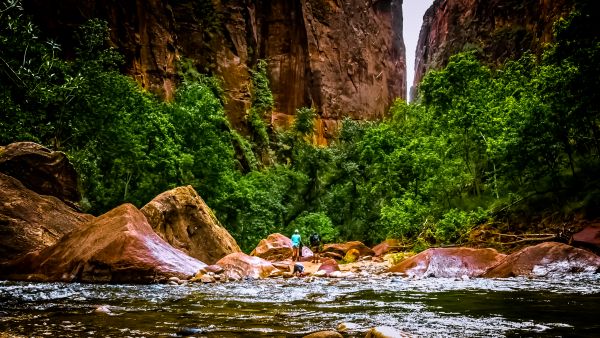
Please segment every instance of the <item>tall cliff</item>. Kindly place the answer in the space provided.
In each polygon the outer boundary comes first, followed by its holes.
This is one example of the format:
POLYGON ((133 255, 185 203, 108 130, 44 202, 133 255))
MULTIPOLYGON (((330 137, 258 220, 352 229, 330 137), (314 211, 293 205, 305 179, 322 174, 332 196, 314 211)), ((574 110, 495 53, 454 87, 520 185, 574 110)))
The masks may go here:
POLYGON ((544 44, 551 41, 553 23, 559 18, 569 13, 573 7, 575 0, 435 0, 424 16, 416 52, 414 86, 418 85, 427 71, 445 66, 450 56, 467 49, 478 48, 486 62, 498 64, 508 59, 519 57, 528 50, 539 53, 544 44))
POLYGON ((275 126, 289 124, 297 108, 304 106, 316 107, 319 115, 317 126, 319 139, 329 138, 339 121, 346 116, 355 119, 374 119, 383 116, 395 97, 405 97, 406 87, 404 42, 402 36, 402 0, 133 0, 62 0, 50 2, 41 0, 26 0, 26 8, 49 33, 63 37, 66 44, 72 28, 90 18, 98 17, 107 21, 111 30, 111 40, 125 56, 128 71, 142 86, 170 100, 177 85, 177 65, 180 58, 190 59, 199 70, 222 78, 227 99, 226 108, 233 125, 241 129, 251 100, 251 70, 260 58, 267 60, 269 76, 276 104, 271 120, 275 126))

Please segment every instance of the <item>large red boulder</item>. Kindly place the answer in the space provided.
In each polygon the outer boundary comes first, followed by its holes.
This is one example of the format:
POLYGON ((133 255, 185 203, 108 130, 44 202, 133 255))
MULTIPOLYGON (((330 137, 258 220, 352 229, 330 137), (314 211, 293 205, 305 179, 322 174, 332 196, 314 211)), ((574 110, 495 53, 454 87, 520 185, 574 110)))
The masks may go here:
POLYGON ((388 239, 372 248, 374 252, 375 256, 383 256, 386 254, 396 251, 400 246, 400 241, 395 239, 388 239))
POLYGON ((216 264, 222 267, 224 270, 223 274, 230 280, 239 280, 245 278, 254 278, 252 279, 267 278, 275 268, 272 263, 261 258, 247 255, 242 252, 236 252, 228 255, 219 260, 216 264))
POLYGON ((574 234, 572 238, 573 243, 600 249, 600 224, 596 224, 594 225, 588 226, 579 232, 574 234))
POLYGON ((291 239, 279 233, 269 235, 266 239, 262 239, 254 250, 249 254, 252 256, 256 256, 272 262, 285 260, 292 257, 292 244, 291 239))
POLYGON ((527 247, 506 257, 502 262, 485 273, 482 277, 503 278, 517 276, 545 276, 559 274, 583 272, 596 272, 600 267, 600 257, 588 251, 570 246, 562 243, 552 242, 548 242, 533 246, 527 247))
POLYGON ((340 271, 339 265, 337 264, 336 260, 330 258, 326 258, 321 264, 317 270, 318 271, 324 271, 328 274, 331 273, 335 271, 340 271))
POLYGON ((354 249, 358 250, 361 257, 366 256, 374 256, 375 252, 370 248, 365 245, 361 242, 357 241, 351 241, 351 242, 332 244, 328 244, 323 247, 322 253, 326 256, 328 256, 324 253, 332 252, 341 256, 344 257, 349 250, 354 249))
POLYGON ((187 278, 193 275, 201 268, 207 265, 172 247, 154 233, 143 214, 132 204, 124 204, 86 224, 81 228, 66 235, 56 244, 41 251, 27 256, 12 263, 9 267, 13 273, 8 279, 23 279, 30 275, 45 281, 135 283, 146 283, 166 280, 170 277, 187 278))
POLYGON ((19 180, 29 189, 39 194, 54 196, 63 201, 70 203, 75 203, 81 200, 81 195, 78 188, 78 176, 73 166, 69 161, 64 153, 56 151, 52 151, 38 144, 31 142, 18 142, 0 148, 0 171, 19 180))
POLYGON ((156 233, 174 247, 208 264, 212 264, 229 254, 241 251, 236 241, 219 222, 212 211, 203 200, 191 186, 175 188, 159 195, 141 209, 156 233))
POLYGON ((52 196, 40 195, 26 188, 21 182, 14 178, 0 173, 0 262, 4 262, 18 258, 30 252, 43 249, 54 244, 66 234, 78 228, 84 223, 93 219, 93 216, 77 212, 65 204, 57 198, 52 196))
POLYGON ((435 248, 429 249, 399 263, 390 268, 388 272, 398 272, 413 277, 460 277, 465 276, 474 277, 479 276, 492 267, 500 263, 507 256, 492 249, 476 249, 460 247, 458 248, 435 248))

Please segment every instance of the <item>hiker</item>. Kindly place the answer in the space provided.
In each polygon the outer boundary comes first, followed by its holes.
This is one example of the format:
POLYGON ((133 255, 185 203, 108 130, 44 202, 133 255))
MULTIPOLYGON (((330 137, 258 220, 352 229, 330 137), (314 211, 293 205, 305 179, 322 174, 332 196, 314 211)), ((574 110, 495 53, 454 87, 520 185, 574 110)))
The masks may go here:
POLYGON ((293 253, 292 258, 293 261, 297 261, 300 256, 301 237, 298 229, 296 229, 291 237, 293 253))
POLYGON ((305 275, 304 272, 304 267, 302 264, 298 263, 294 263, 293 270, 293 275, 298 277, 302 277, 305 275))
POLYGON ((313 255, 312 262, 314 263, 318 263, 320 258, 319 255, 320 250, 321 242, 320 236, 315 232, 313 232, 313 233, 309 238, 309 240, 312 253, 313 251, 313 255))

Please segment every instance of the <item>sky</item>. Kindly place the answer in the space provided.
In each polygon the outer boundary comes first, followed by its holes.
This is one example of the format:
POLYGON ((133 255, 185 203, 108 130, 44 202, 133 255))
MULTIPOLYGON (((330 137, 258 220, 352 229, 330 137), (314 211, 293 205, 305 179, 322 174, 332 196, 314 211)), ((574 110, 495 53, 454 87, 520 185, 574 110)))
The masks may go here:
MULTIPOLYGON (((403 23, 404 27, 403 29, 406 52, 407 74, 407 91, 409 92, 413 82, 414 74, 415 53, 421 27, 423 16, 428 8, 432 5, 433 0, 403 0, 403 23)), ((407 99, 409 96, 407 92, 407 99)))

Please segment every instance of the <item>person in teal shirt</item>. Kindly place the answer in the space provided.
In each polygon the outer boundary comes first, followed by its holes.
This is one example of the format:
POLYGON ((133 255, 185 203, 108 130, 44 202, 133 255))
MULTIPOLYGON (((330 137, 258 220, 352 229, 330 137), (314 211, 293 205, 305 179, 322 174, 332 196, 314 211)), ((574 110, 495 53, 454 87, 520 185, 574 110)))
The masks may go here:
POLYGON ((297 261, 299 257, 299 253, 301 241, 301 237, 299 233, 299 230, 296 229, 291 237, 293 253, 292 257, 293 261, 297 261))

